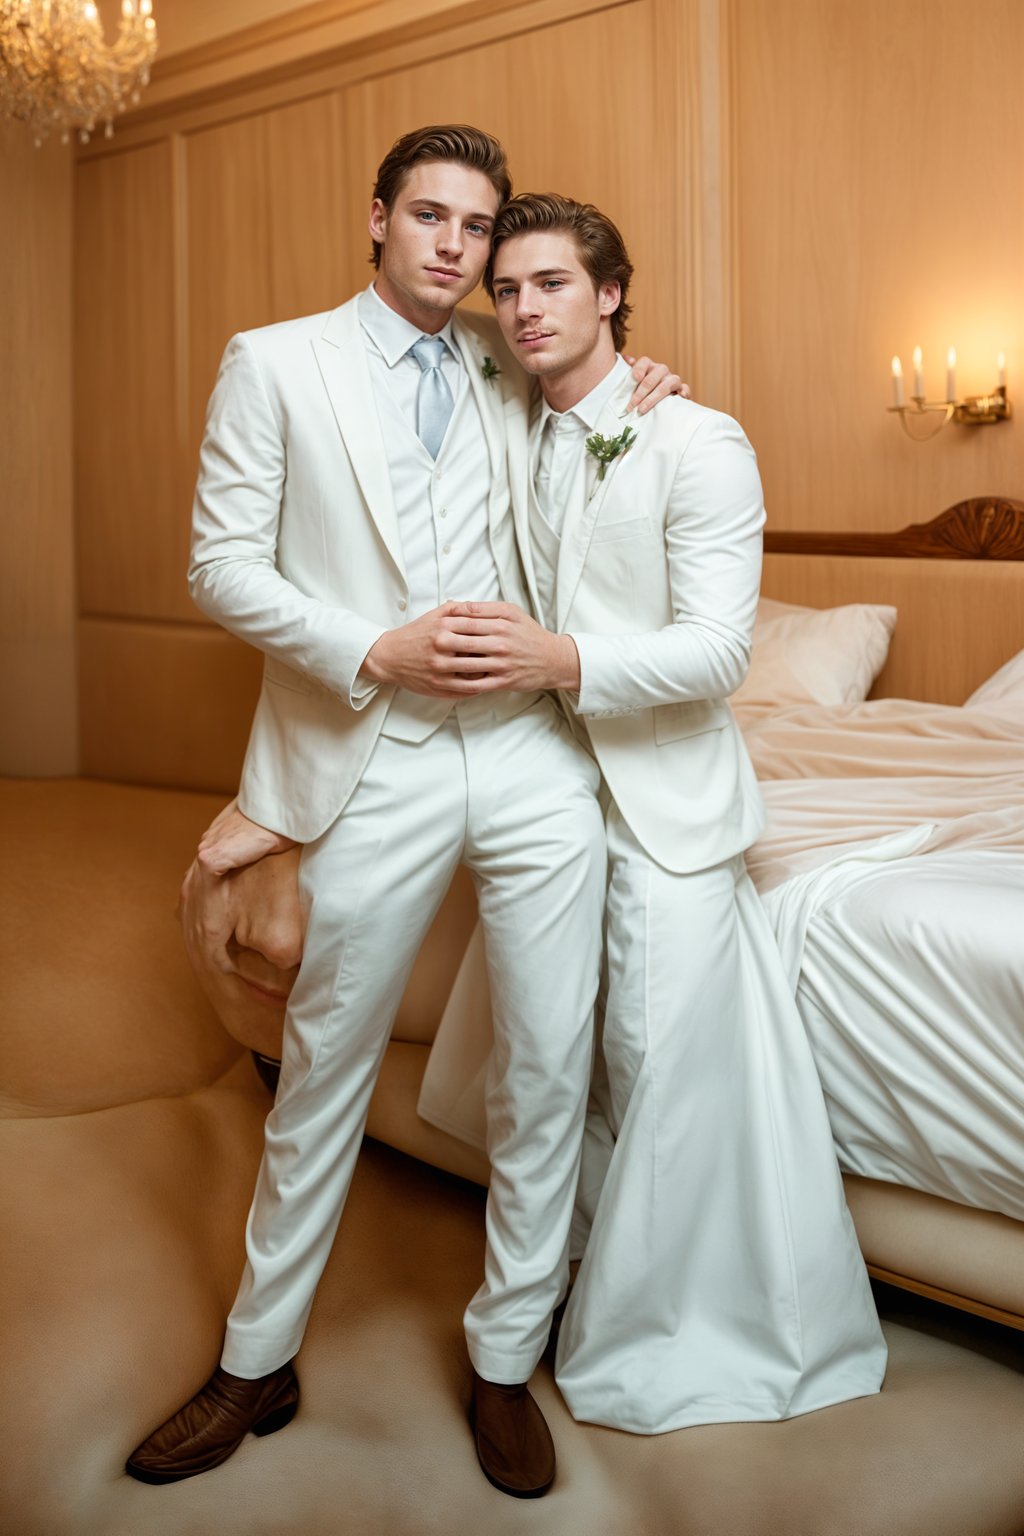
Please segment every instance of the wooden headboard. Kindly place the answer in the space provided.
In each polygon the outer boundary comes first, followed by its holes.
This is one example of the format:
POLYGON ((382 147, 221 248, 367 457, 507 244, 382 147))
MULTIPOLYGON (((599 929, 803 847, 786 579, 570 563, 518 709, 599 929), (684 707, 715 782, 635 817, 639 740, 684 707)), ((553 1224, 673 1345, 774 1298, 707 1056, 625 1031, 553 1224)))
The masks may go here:
POLYGON ((893 604, 899 614, 888 661, 873 688, 871 697, 907 697, 959 704, 1003 663, 1024 646, 1024 502, 988 496, 958 503, 930 521, 889 534, 766 532, 762 591, 775 600, 822 608, 857 602, 893 604))

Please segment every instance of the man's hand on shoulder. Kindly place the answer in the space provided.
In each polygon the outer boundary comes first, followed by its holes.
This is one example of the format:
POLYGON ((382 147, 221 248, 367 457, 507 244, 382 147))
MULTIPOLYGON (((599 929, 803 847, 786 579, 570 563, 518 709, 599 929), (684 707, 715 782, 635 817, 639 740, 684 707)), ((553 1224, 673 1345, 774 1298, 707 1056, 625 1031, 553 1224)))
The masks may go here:
POLYGON ((280 853, 296 846, 295 841, 256 823, 242 813, 232 801, 214 820, 201 837, 196 862, 205 874, 220 877, 232 870, 252 864, 270 854, 280 853))
POLYGON ((631 365, 633 376, 637 383, 628 405, 629 410, 637 409, 638 415, 645 414, 661 401, 671 395, 679 395, 685 398, 691 398, 691 388, 681 380, 680 376, 670 371, 666 364, 654 362, 646 356, 636 359, 623 353, 626 362, 631 365))

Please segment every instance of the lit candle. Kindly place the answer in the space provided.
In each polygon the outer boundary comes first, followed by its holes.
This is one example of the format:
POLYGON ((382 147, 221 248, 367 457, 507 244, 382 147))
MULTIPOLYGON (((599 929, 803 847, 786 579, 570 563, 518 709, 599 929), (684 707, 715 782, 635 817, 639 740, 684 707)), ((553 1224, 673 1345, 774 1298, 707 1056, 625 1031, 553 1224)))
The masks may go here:
POLYGON ((997 386, 1001 388, 1006 388, 1006 366, 1005 353, 999 352, 997 359, 997 367, 998 373, 997 382, 997 386))
POLYGON ((956 363, 956 349, 952 347, 948 349, 947 360, 946 393, 946 402, 954 402, 956 398, 955 371, 956 363))
POLYGON ((922 400, 925 395, 922 348, 918 345, 914 347, 913 356, 914 380, 914 397, 922 400))
POLYGON ((896 408, 904 407, 905 401, 902 364, 899 356, 894 355, 891 364, 893 389, 893 403, 896 408))

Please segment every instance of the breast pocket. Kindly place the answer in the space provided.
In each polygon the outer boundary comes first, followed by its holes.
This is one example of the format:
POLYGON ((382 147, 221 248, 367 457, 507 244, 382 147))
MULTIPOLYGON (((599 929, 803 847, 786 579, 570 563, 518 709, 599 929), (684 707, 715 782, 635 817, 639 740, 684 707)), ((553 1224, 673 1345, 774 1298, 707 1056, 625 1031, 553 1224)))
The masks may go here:
POLYGON ((650 519, 645 516, 628 518, 612 522, 600 522, 595 526, 592 537, 592 543, 604 543, 647 536, 653 531, 650 519))
POLYGON ((729 722, 731 717, 728 706, 715 702, 698 700, 681 702, 655 707, 653 711, 655 741, 659 745, 712 731, 722 730, 729 722))

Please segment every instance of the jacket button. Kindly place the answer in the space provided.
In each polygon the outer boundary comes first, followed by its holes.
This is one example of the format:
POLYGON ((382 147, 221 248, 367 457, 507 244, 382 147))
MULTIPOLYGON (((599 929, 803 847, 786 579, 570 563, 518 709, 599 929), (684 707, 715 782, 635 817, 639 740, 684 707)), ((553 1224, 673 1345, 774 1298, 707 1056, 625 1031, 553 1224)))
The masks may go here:
POLYGON ((405 612, 407 608, 407 600, 400 598, 397 602, 397 607, 400 612, 405 612))

